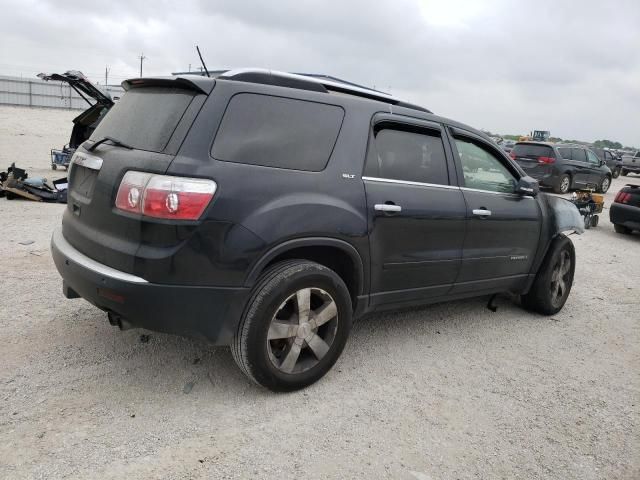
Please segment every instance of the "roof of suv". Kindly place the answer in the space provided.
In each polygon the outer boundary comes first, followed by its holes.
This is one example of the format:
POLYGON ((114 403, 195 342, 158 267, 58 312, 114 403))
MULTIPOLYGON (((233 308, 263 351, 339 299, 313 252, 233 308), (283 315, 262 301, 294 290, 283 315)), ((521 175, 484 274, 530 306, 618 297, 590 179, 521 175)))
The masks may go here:
POLYGON ((202 75, 198 72, 186 73, 177 75, 129 79, 121 83, 126 90, 133 86, 145 84, 155 84, 178 85, 203 92, 208 94, 212 90, 216 80, 244 82, 280 87, 291 88, 329 94, 337 94, 357 100, 386 104, 390 113, 421 118, 435 122, 440 122, 472 132, 488 141, 492 141, 489 137, 479 130, 460 122, 436 115, 426 108, 406 102, 386 93, 382 92, 329 76, 313 74, 296 74, 264 69, 247 68, 232 70, 217 70, 210 78, 202 75), (392 111, 391 106, 398 108, 392 111))

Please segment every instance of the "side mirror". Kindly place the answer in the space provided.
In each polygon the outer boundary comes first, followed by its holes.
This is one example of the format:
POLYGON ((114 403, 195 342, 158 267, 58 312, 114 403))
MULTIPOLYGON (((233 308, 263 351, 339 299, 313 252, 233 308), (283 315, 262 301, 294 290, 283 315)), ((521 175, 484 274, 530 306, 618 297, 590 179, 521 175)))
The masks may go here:
POLYGON ((599 166, 601 166, 605 165, 605 161, 604 160, 600 160, 599 162, 599 166))
POLYGON ((538 181, 529 176, 525 176, 520 178, 516 185, 515 189, 515 193, 520 195, 527 196, 535 197, 539 192, 539 185, 538 181))

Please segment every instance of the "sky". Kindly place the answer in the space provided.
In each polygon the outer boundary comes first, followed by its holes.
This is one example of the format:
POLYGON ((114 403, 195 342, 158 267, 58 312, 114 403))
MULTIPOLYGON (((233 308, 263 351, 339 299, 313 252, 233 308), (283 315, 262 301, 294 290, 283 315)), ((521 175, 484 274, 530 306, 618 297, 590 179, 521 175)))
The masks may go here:
POLYGON ((199 45, 209 69, 244 67, 327 74, 386 91, 406 101, 423 105, 437 114, 501 134, 525 134, 535 129, 550 130, 553 137, 591 141, 604 138, 640 147, 640 0, 342 0, 292 0, 252 1, 230 0, 111 0, 100 2, 73 0, 0 0, 0 74, 32 77, 41 72, 79 70, 103 85, 105 66, 109 67, 109 84, 139 75, 139 58, 144 52, 143 75, 163 75, 200 66, 194 45, 199 45))

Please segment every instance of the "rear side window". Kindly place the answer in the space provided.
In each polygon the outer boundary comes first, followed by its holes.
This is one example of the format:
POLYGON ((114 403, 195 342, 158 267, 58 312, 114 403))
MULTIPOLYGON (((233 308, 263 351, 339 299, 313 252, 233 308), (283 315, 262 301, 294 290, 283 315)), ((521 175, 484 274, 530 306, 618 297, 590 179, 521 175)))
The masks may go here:
POLYGON ((109 111, 90 137, 91 140, 97 141, 107 136, 114 138, 137 149, 162 153, 187 108, 197 93, 183 89, 150 87, 141 87, 129 90, 123 96, 109 111))
POLYGON ((342 123, 344 112, 341 107, 302 100, 245 93, 236 95, 231 99, 222 120, 211 151, 212 156, 217 160, 270 167, 310 171, 320 171, 325 168, 335 145, 342 123))
POLYGON ((365 170, 365 176, 426 183, 448 185, 448 177, 446 159, 442 140, 438 132, 422 131, 409 131, 387 128, 374 130, 374 138, 368 154, 365 170))
POLYGON ((584 149, 572 148, 572 159, 575 160, 585 162, 587 161, 586 153, 584 149))
POLYGON ((542 157, 555 157, 552 147, 544 145, 528 144, 516 144, 513 150, 514 156, 529 157, 533 158, 542 157))

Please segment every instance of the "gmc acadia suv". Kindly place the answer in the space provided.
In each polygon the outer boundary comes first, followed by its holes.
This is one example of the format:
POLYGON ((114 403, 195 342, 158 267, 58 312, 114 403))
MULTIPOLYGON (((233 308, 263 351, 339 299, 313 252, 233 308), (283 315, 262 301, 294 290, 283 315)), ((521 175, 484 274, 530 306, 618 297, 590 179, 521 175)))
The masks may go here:
POLYGON ((583 221, 574 205, 563 199, 538 193, 537 184, 483 133, 382 93, 327 77, 312 77, 261 70, 226 71, 215 78, 192 76, 135 79, 123 82, 126 92, 74 154, 69 174, 69 196, 61 227, 52 236, 52 252, 67 298, 82 297, 106 312, 112 324, 203 338, 217 345, 229 345, 240 368, 255 382, 275 391, 295 390, 317 381, 333 366, 345 346, 353 318, 375 311, 504 292, 520 295, 523 307, 548 315, 561 310, 570 292, 576 259, 572 243, 562 232, 583 232, 583 221))

